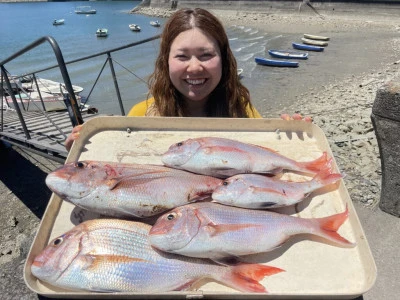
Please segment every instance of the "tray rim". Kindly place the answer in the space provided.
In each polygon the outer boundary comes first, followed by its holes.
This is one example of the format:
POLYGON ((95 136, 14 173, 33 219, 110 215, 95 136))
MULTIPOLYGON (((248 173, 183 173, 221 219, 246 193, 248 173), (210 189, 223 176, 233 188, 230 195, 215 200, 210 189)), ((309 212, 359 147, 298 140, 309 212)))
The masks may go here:
MULTIPOLYGON (((174 131, 174 130, 191 132, 196 131, 267 132, 265 131, 293 134, 304 133, 311 136, 318 135, 323 137, 322 144, 336 166, 336 162, 324 133, 316 124, 302 121, 273 119, 205 118, 153 117, 98 116, 89 120, 83 125, 79 139, 73 145, 65 162, 77 161, 86 143, 93 135, 103 131, 114 130, 130 132, 135 130, 146 131, 174 131)), ((29 289, 35 293, 52 298, 63 298, 67 296, 71 298, 98 298, 107 299, 116 297, 121 298, 135 298, 156 296, 167 299, 176 297, 195 298, 209 296, 225 298, 226 297, 238 299, 245 298, 259 298, 312 299, 320 299, 324 298, 335 299, 350 299, 361 295, 371 289, 375 283, 377 275, 377 268, 364 231, 348 192, 343 181, 340 187, 350 201, 346 202, 353 214, 352 220, 359 228, 364 244, 366 254, 372 264, 369 268, 372 272, 368 285, 358 292, 354 293, 328 294, 321 293, 309 294, 299 294, 285 293, 279 294, 239 293, 225 293, 217 291, 213 292, 200 290, 192 291, 174 291, 162 293, 112 293, 108 294, 92 292, 48 292, 35 289, 31 284, 31 275, 29 264, 32 260, 32 251, 38 243, 47 245, 51 230, 43 237, 42 228, 48 226, 53 229, 58 211, 61 207, 62 201, 58 196, 52 194, 30 248, 24 267, 24 280, 29 289), (52 217, 48 215, 50 210, 58 210, 52 217)))

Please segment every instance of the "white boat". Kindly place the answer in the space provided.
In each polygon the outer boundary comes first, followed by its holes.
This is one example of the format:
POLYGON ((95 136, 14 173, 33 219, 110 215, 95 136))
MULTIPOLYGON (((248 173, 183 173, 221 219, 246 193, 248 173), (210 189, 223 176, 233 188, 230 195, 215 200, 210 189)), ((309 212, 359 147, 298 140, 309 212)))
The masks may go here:
POLYGON ((328 42, 319 40, 314 40, 303 38, 301 38, 301 39, 304 44, 316 46, 321 46, 323 47, 328 46, 328 42))
POLYGON ((140 25, 139 27, 137 24, 129 24, 129 26, 130 30, 138 32, 141 31, 140 25))
POLYGON ((303 34, 304 38, 314 40, 329 41, 330 38, 325 36, 321 36, 309 34, 304 34, 304 36, 303 34))
MULTIPOLYGON (((66 110, 66 106, 64 102, 64 97, 61 95, 57 95, 46 93, 41 93, 43 104, 37 91, 28 92, 27 93, 21 92, 15 95, 16 100, 19 107, 22 111, 57 111, 66 110), (42 108, 44 104, 45 109, 42 108)), ((15 109, 14 103, 11 96, 7 96, 4 98, 6 104, 11 108, 15 109)), ((77 103, 79 107, 81 104, 81 96, 77 95, 76 96, 77 103)))
POLYGON ((98 30, 97 28, 96 35, 98 37, 107 37, 108 35, 108 29, 106 28, 99 28, 98 30))
POLYGON ((242 78, 243 69, 242 68, 238 68, 237 70, 237 74, 240 80, 241 77, 242 78))
MULTIPOLYGON (((23 89, 28 92, 40 90, 41 93, 45 93, 61 95, 61 93, 62 93, 66 92, 64 84, 62 84, 59 82, 54 81, 47 79, 36 77, 37 86, 36 84, 32 78, 25 77, 21 84, 22 89, 23 89)), ((79 93, 83 91, 82 87, 76 85, 72 85, 72 86, 74 93, 78 95, 79 93)))
POLYGON ((95 14, 97 13, 96 9, 91 8, 91 6, 78 6, 77 8, 76 6, 75 13, 78 14, 95 14))
POLYGON ((150 25, 154 26, 155 27, 160 27, 161 25, 159 21, 157 20, 155 21, 150 21, 150 25))
POLYGON ((63 25, 65 21, 65 19, 56 19, 53 21, 53 25, 63 25))

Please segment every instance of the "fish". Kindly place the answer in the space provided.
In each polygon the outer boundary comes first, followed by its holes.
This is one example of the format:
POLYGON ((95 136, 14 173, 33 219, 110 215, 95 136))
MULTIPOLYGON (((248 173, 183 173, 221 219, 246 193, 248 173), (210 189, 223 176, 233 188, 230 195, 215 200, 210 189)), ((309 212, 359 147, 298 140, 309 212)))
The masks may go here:
POLYGON ((278 178, 255 174, 243 174, 235 175, 224 180, 222 184, 215 189, 212 194, 213 201, 226 205, 254 209, 267 209, 288 206, 298 203, 307 197, 311 192, 336 182, 344 176, 338 173, 332 173, 327 169, 320 172, 309 181, 299 182, 282 180, 278 178))
POLYGON ((221 179, 208 176, 200 175, 159 165, 143 164, 132 164, 86 160, 68 163, 48 174, 45 181, 48 188, 62 199, 87 210, 99 213, 105 216, 115 217, 142 218, 151 217, 178 206, 195 201, 201 201, 210 198, 213 190, 221 183, 221 179))
POLYGON ((284 244, 290 238, 299 234, 309 234, 321 237, 341 247, 355 247, 355 245, 337 232, 338 228, 348 219, 348 207, 344 212, 321 218, 301 218, 270 211, 246 209, 209 202, 198 202, 176 208, 160 216, 150 230, 149 240, 152 246, 163 251, 192 257, 203 258, 207 257, 217 262, 231 261, 240 261, 247 255, 269 252, 284 244))
POLYGON ((328 159, 327 153, 323 152, 321 156, 313 161, 303 162, 299 162, 277 153, 276 151, 268 148, 252 144, 245 143, 231 139, 216 137, 203 137, 199 138, 191 138, 171 145, 161 158, 164 165, 174 168, 189 171, 195 173, 221 178, 225 178, 240 174, 247 173, 276 174, 286 170, 302 173, 315 174, 331 165, 331 159, 328 159))
POLYGON ((243 292, 267 293, 266 289, 259 281, 265 277, 285 271, 276 267, 259 264, 244 264, 228 266, 219 265, 207 259, 190 258, 178 255, 165 253, 152 248, 148 241, 148 237, 151 226, 141 222, 118 219, 93 219, 81 223, 54 239, 40 252, 34 258, 30 266, 31 274, 37 278, 54 286, 70 290, 110 293, 126 292, 145 293, 153 293, 177 290, 186 290, 191 288, 203 278, 211 279, 243 292))

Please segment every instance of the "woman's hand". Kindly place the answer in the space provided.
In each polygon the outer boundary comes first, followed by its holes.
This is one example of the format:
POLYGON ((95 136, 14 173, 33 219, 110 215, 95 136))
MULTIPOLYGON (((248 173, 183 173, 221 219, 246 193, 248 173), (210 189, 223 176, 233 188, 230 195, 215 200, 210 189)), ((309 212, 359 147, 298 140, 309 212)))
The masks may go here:
POLYGON ((305 120, 303 121, 308 122, 312 123, 312 118, 309 116, 304 116, 304 117, 300 114, 296 113, 291 116, 288 114, 281 114, 280 118, 287 121, 292 120, 305 120))
POLYGON ((77 125, 77 126, 73 128, 71 133, 68 137, 65 142, 65 147, 69 153, 74 141, 78 138, 80 134, 80 130, 82 129, 82 125, 77 125))

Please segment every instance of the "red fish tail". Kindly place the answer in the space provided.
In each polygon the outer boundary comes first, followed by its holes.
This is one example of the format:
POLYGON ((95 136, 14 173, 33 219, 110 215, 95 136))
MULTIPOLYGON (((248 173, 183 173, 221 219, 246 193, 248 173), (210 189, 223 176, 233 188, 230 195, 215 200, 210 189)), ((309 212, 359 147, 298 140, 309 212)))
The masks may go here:
POLYGON ((316 221, 318 222, 319 226, 322 231, 322 236, 334 242, 346 247, 353 247, 356 245, 349 241, 338 233, 337 231, 341 226, 348 218, 348 207, 346 204, 346 209, 344 212, 330 216, 322 218, 317 218, 316 221))
POLYGON ((323 186, 334 183, 340 179, 343 178, 343 175, 338 173, 333 173, 331 172, 331 168, 326 168, 324 169, 323 169, 319 172, 316 175, 313 179, 320 183, 323 186))
POLYGON ((221 280, 228 285, 233 287, 243 292, 248 292, 267 293, 267 291, 263 285, 258 282, 266 276, 272 275, 285 271, 275 267, 258 264, 238 264, 240 265, 233 266, 229 269, 231 270, 224 274, 221 280))
POLYGON ((328 159, 327 152, 323 152, 323 153, 320 157, 315 160, 309 162, 305 162, 299 163, 298 164, 307 171, 314 173, 320 172, 322 170, 331 169, 331 165, 332 159, 328 159))

